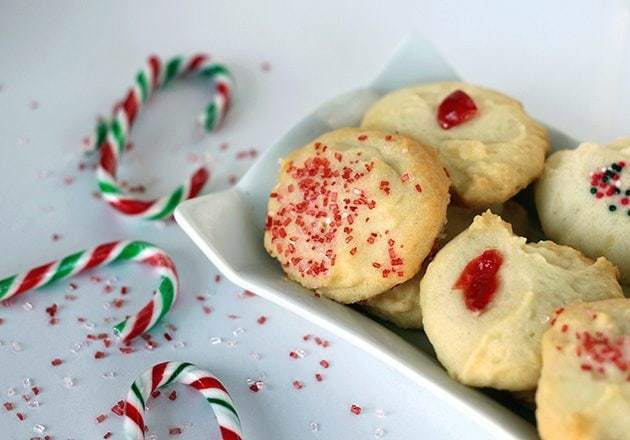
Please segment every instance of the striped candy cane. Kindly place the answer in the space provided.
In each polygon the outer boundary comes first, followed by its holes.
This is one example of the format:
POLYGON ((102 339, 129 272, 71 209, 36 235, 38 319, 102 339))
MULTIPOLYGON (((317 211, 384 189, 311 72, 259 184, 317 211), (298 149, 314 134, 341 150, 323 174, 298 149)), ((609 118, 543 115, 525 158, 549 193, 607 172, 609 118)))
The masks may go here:
POLYGON ((169 385, 176 381, 191 386, 200 392, 209 403, 216 417, 223 440, 242 440, 240 421, 233 402, 225 388, 215 376, 189 363, 173 362, 164 362, 156 365, 142 374, 132 385, 125 403, 124 431, 128 440, 143 440, 145 431, 144 414, 146 403, 153 391, 169 385))
POLYGON ((92 137, 88 138, 86 147, 89 152, 100 148, 101 155, 97 173, 98 185, 103 197, 110 205, 123 214, 151 220, 157 220, 169 217, 180 202, 197 196, 210 176, 207 167, 200 168, 184 183, 167 196, 152 200, 141 200, 127 193, 118 183, 116 178, 118 162, 123 153, 128 142, 131 128, 141 107, 157 90, 166 86, 177 77, 193 74, 212 80, 215 92, 212 101, 199 117, 200 122, 207 131, 214 131, 224 118, 230 104, 233 85, 232 77, 226 67, 220 64, 209 62, 207 55, 200 54, 188 58, 174 57, 164 63, 156 56, 149 57, 147 64, 136 76, 134 85, 130 87, 124 99, 115 106, 111 121, 100 120, 92 137))
POLYGON ((0 281, 0 301, 52 283, 58 280, 67 278, 90 269, 121 261, 135 261, 147 264, 156 268, 160 276, 160 284, 152 299, 137 313, 114 326, 114 332, 122 341, 127 342, 151 329, 159 320, 169 312, 177 296, 179 283, 176 269, 172 260, 163 250, 149 243, 141 241, 117 241, 99 245, 91 249, 78 252, 59 260, 48 263, 30 270, 25 273, 11 276, 0 281))

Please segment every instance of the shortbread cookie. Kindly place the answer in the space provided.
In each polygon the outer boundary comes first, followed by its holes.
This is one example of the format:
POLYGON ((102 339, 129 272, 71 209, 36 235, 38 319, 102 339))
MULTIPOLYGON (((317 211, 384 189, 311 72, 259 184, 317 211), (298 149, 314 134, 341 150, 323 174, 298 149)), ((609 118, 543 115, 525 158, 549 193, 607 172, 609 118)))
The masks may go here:
POLYGON ((542 356, 543 364, 536 397, 538 429, 543 440, 601 439, 624 440, 630 437, 630 299, 612 299, 601 301, 572 305, 560 312, 551 328, 544 334, 542 342, 542 356))
POLYGON ((452 180, 454 190, 465 204, 472 207, 483 208, 506 201, 542 174, 544 160, 549 144, 545 129, 527 115, 520 102, 495 91, 460 82, 441 82, 414 86, 389 93, 371 107, 363 118, 362 127, 379 129, 410 136, 421 143, 435 147, 452 180), (460 124, 447 129, 443 128, 437 116, 441 109, 447 118, 459 112, 463 117, 460 124))
POLYGON ((294 151, 282 161, 279 179, 270 196, 264 241, 267 251, 280 261, 288 277, 341 303, 351 303, 372 297, 412 278, 418 271, 444 224, 449 197, 449 181, 433 149, 425 147, 409 138, 373 130, 346 128, 325 134, 307 145, 294 151))
POLYGON ((539 377, 541 362, 540 348, 542 334, 547 328, 555 309, 577 302, 622 297, 621 288, 616 280, 617 269, 604 258, 592 261, 570 247, 561 246, 549 241, 527 244, 525 238, 514 235, 510 226, 493 213, 487 212, 476 218, 471 226, 441 249, 429 265, 421 283, 421 301, 424 329, 436 352, 438 358, 454 378, 467 385, 496 388, 515 391, 533 389, 539 377))
MULTIPOLYGON (((366 311, 382 319, 389 321, 402 328, 415 329, 422 329, 422 316, 420 304, 420 281, 432 256, 438 249, 467 228, 472 222, 475 216, 481 213, 479 211, 451 204, 447 210, 447 224, 435 244, 433 251, 425 260, 420 271, 416 276, 402 284, 360 303, 366 311)), ((519 204, 511 200, 502 205, 494 206, 491 210, 513 226, 514 231, 520 235, 528 236, 526 231, 530 230, 525 209, 519 204)))
POLYGON ((563 244, 573 246, 591 257, 604 256, 619 268, 623 284, 630 284, 630 137, 605 146, 588 143, 581 144, 577 149, 560 151, 550 156, 546 162, 544 174, 536 186, 536 206, 544 231, 549 238, 563 244))

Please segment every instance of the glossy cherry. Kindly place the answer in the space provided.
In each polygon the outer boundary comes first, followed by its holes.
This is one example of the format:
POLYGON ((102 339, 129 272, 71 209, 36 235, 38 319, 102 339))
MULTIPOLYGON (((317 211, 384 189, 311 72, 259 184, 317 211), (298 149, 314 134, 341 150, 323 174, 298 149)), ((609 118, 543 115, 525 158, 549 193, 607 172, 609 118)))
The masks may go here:
POLYGON ((468 309, 474 312, 483 312, 492 300, 499 284, 497 274, 503 262, 503 258, 500 252, 495 249, 488 249, 467 264, 456 282, 454 288, 463 290, 465 304, 468 309))
POLYGON ((476 116, 478 110, 476 105, 472 98, 462 90, 456 90, 446 97, 441 103, 438 108, 437 119, 440 126, 444 129, 449 129, 465 122, 476 116))

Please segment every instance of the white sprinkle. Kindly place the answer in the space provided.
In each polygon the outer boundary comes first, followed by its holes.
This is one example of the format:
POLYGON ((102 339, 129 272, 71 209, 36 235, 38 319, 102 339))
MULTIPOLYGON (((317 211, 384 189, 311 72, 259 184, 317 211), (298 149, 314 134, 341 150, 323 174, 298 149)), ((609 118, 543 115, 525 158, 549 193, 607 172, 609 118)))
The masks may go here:
POLYGON ((262 359, 262 355, 261 354, 256 352, 251 352, 250 355, 254 360, 258 361, 262 359))
POLYGON ((362 193, 362 191, 361 190, 357 188, 353 188, 352 191, 353 193, 357 195, 361 195, 362 193))
POLYGON ((186 343, 182 341, 177 341, 172 344, 172 346, 173 348, 178 349, 184 348, 186 347, 186 343))
POLYGON ((312 432, 318 432, 320 428, 320 425, 317 423, 313 421, 312 421, 310 422, 309 423, 309 427, 312 432))
POLYGON ((213 345, 221 344, 223 341, 221 337, 217 337, 215 336, 210 338, 210 343, 213 345))
POLYGON ((102 305, 102 306, 104 310, 108 310, 112 307, 111 306, 110 302, 104 302, 102 305))
POLYGON ((35 400, 29 400, 26 405, 32 408, 39 408, 40 404, 40 403, 38 400, 34 399, 35 400))
POLYGON ((241 327, 237 327, 239 328, 234 329, 232 333, 236 337, 241 334, 245 332, 245 329, 241 327))
POLYGON ((381 409, 376 409, 375 411, 375 415, 379 418, 384 418, 386 415, 385 411, 381 409))
POLYGON ((96 324, 90 321, 86 321, 83 325, 83 327, 87 329, 92 330, 96 327, 96 324))
POLYGON ((150 434, 146 437, 147 439, 148 440, 158 440, 158 436, 155 434, 150 434))
POLYGON ((27 311, 31 311, 33 308, 33 307, 32 303, 28 302, 27 302, 22 305, 23 309, 27 311))
POLYGON ((114 371, 107 371, 109 372, 104 372, 102 373, 102 377, 106 379, 112 379, 116 377, 117 375, 118 374, 114 371))
POLYGON ((16 392, 15 388, 11 387, 9 388, 8 388, 7 392, 7 396, 11 397, 15 395, 16 393, 16 392))
POLYGON ((75 383, 74 379, 71 378, 66 376, 63 379, 64 386, 67 388, 71 388, 74 387, 75 383))
POLYGON ((383 428, 379 427, 377 427, 374 431, 374 437, 378 439, 382 438, 384 437, 386 432, 385 431, 383 428))
POLYGON ((233 340, 228 340, 226 343, 227 346, 231 348, 233 348, 236 344, 237 346, 237 341, 233 340))
POLYGON ((22 350, 22 346, 20 342, 15 341, 11 342, 12 351, 16 352, 20 352, 22 350))
POLYGON ((324 222, 326 225, 330 225, 332 222, 333 221, 332 218, 328 217, 326 217, 324 221, 324 222))
POLYGON ((294 352, 299 356, 297 357, 302 358, 304 357, 306 353, 305 350, 301 349, 298 349, 294 352))
POLYGON ((33 431, 37 433, 43 434, 46 430, 46 428, 44 425, 40 424, 35 424, 33 427, 33 431))

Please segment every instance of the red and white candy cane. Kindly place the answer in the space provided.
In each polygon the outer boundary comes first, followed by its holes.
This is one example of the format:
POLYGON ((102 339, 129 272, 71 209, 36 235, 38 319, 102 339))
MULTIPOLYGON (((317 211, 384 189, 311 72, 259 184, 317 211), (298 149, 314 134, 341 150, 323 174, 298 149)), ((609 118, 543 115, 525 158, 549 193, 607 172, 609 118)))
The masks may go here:
POLYGON ((216 417, 223 440, 242 440, 240 421, 233 402, 225 388, 217 378, 209 372, 202 370, 190 363, 174 362, 164 362, 156 365, 146 371, 133 382, 125 403, 124 422, 125 435, 128 440, 143 440, 145 431, 144 415, 146 403, 152 393, 158 389, 176 382, 188 385, 199 391, 209 403, 216 417))
POLYGON ((136 261, 155 267, 160 276, 160 283, 150 302, 143 307, 138 313, 127 318, 114 326, 114 332, 122 341, 127 342, 149 330, 169 312, 177 297, 179 285, 176 269, 172 260, 163 250, 149 243, 141 241, 117 241, 99 245, 91 249, 78 252, 56 261, 45 264, 18 275, 14 275, 0 280, 0 301, 75 275, 93 268, 121 261, 136 261))
POLYGON ((97 170, 98 185, 103 197, 113 208, 126 215, 152 220, 157 220, 169 217, 180 202, 197 196, 210 176, 207 167, 201 167, 182 185, 166 196, 152 200, 143 200, 129 194, 117 181, 117 172, 118 162, 124 151, 129 139, 130 131, 142 105, 148 100, 155 91, 166 86, 175 78, 192 74, 211 80, 214 85, 213 99, 199 118, 201 124, 208 131, 213 131, 219 126, 229 108, 232 94, 233 82, 231 75, 224 65, 210 62, 207 55, 199 54, 188 58, 177 56, 170 59, 164 63, 156 56, 149 57, 147 64, 136 76, 134 84, 128 91, 123 100, 115 106, 111 121, 100 120, 97 125, 95 134, 87 140, 87 150, 101 149, 100 161, 97 170))

